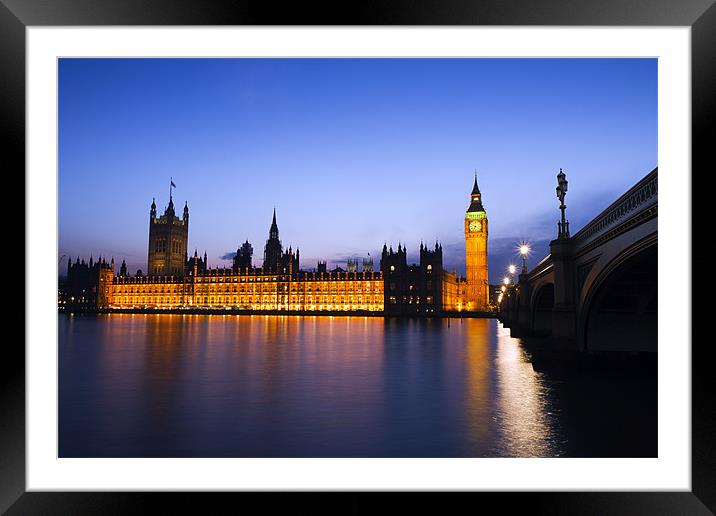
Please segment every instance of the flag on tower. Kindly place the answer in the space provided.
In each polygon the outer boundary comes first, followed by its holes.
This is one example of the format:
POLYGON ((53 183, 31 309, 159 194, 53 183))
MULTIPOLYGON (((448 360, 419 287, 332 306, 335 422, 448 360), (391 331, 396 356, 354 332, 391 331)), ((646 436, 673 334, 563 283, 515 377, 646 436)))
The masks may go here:
POLYGON ((170 185, 175 188, 176 188, 176 186, 174 182, 172 182, 174 181, 170 179, 170 185))

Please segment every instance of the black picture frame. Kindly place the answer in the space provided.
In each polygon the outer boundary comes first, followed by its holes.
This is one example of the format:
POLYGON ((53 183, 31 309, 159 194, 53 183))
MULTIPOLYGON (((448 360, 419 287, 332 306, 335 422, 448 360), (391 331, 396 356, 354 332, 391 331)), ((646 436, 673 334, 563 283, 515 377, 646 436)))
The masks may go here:
MULTIPOLYGON (((705 167, 716 138, 714 123, 716 99, 716 7, 713 0, 527 0, 470 2, 465 0, 397 1, 380 3, 336 2, 327 7, 300 3, 278 7, 270 4, 231 0, 52 0, 0 0, 0 115, 5 177, 24 177, 25 155, 25 30, 27 26, 100 25, 514 25, 691 26, 692 43, 692 170, 705 167)), ((691 342, 691 335, 685 332, 683 340, 672 345, 692 346, 692 492, 586 493, 475 493, 479 501, 496 501, 504 512, 519 506, 553 514, 709 514, 716 511, 716 430, 715 419, 716 405, 712 396, 711 347, 708 338, 691 342)), ((57 493, 25 492, 25 351, 15 340, 7 339, 0 360, 2 389, 0 408, 0 509, 10 514, 123 514, 146 508, 148 502, 161 502, 164 512, 170 512, 173 506, 188 511, 187 494, 151 493, 57 493)), ((204 513, 231 501, 236 494, 211 495, 196 493, 204 513)), ((693 271, 707 271, 708 252, 693 254, 693 271)), ((708 309, 708 304, 691 304, 702 311, 708 309)), ((692 235, 696 233, 697 216, 693 216, 692 235)), ((679 279, 691 283, 690 276, 679 279)), ((692 183, 698 177, 691 172, 692 183)), ((684 171, 685 181, 691 171, 684 171)))

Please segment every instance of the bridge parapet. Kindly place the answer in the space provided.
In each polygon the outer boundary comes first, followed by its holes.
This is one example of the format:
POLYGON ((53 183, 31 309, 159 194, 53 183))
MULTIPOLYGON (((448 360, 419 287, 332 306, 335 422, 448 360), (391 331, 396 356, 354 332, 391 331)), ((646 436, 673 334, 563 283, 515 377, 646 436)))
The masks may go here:
POLYGON ((573 238, 578 247, 583 247, 599 236, 605 231, 626 219, 655 205, 658 200, 658 166, 602 212, 583 227, 573 238))
POLYGON ((528 276, 530 281, 534 280, 537 278, 550 271, 552 267, 553 261, 551 254, 549 254, 539 262, 529 271, 528 276))

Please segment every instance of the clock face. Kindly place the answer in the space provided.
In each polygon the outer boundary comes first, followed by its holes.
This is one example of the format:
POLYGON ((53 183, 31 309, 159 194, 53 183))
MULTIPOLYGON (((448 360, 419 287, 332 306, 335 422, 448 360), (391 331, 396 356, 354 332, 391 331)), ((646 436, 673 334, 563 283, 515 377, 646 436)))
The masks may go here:
POLYGON ((472 232, 476 232, 481 230, 482 225, 480 221, 471 221, 469 225, 469 230, 472 232))

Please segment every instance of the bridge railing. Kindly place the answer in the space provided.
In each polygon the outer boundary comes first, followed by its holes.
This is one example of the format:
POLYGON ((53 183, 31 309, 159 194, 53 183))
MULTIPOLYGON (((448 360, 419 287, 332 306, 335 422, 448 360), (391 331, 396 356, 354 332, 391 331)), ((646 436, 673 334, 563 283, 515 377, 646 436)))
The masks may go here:
POLYGON ((552 258, 551 254, 549 254, 534 266, 529 271, 528 275, 530 279, 540 276, 547 269, 552 265, 552 258))
POLYGON ((632 187, 573 236, 578 245, 583 245, 595 238, 604 231, 643 209, 656 203, 658 199, 658 166, 632 187))

